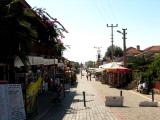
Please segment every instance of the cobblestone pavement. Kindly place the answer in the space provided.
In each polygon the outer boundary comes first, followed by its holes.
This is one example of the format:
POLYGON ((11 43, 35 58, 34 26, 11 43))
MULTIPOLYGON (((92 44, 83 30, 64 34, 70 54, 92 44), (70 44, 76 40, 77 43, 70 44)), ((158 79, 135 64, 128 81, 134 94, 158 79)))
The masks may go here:
MULTIPOLYGON (((109 96, 120 95, 120 90, 116 89, 104 84, 102 84, 98 81, 96 81, 92 77, 93 81, 86 80, 86 76, 83 76, 81 80, 80 75, 78 75, 78 82, 77 87, 75 87, 71 88, 69 92, 66 92, 66 96, 62 102, 58 104, 53 104, 50 110, 39 120, 160 120, 160 108, 158 107, 139 107, 139 102, 144 101, 150 101, 149 96, 142 95, 138 93, 131 90, 121 90, 123 91, 124 101, 124 106, 122 107, 106 107, 104 103, 105 99, 105 96, 109 96), (83 99, 83 95, 82 92, 85 91, 86 95, 86 107, 84 107, 83 99)), ((157 95, 156 98, 158 98, 157 95)))

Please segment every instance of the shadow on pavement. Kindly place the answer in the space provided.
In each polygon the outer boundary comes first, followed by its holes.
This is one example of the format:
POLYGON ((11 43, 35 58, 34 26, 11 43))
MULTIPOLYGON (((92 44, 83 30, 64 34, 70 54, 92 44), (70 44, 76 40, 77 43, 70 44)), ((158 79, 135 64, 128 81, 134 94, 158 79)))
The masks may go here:
POLYGON ((72 84, 71 85, 70 87, 73 88, 77 88, 78 82, 77 81, 72 84))
MULTIPOLYGON (((91 109, 87 107, 82 108, 84 109, 80 108, 76 108, 78 109, 73 108, 71 104, 74 104, 76 102, 83 102, 83 97, 82 95, 82 99, 73 99, 77 96, 78 96, 80 95, 75 92, 77 91, 69 91, 71 92, 66 92, 64 99, 59 103, 54 104, 54 102, 52 105, 50 109, 44 116, 39 119, 40 120, 62 120, 66 114, 73 114, 77 112, 75 111, 78 111, 86 109, 91 109)), ((85 102, 88 102, 93 101, 91 100, 87 101, 85 102)))
MULTIPOLYGON (((96 96, 94 94, 90 94, 86 93, 85 96, 96 96)), ((84 94, 80 93, 77 93, 77 95, 82 96, 84 94)))
MULTIPOLYGON (((83 102, 83 99, 73 99, 73 103, 76 102, 83 102)), ((86 102, 90 102, 95 100, 86 100, 86 102)))

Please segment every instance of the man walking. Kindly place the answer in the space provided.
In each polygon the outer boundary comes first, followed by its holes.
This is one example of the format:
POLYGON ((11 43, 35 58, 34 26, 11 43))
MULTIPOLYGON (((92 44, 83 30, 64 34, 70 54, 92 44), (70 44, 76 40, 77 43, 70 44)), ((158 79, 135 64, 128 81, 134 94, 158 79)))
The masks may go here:
POLYGON ((91 72, 89 72, 90 82, 91 80, 91 72))

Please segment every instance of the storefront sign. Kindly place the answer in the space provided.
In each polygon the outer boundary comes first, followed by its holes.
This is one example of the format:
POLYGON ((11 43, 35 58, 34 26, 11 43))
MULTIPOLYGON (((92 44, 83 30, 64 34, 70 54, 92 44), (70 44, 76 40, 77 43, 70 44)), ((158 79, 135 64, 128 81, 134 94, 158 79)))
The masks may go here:
POLYGON ((0 120, 25 120, 26 118, 24 106, 22 92, 21 85, 19 84, 0 84, 0 120))

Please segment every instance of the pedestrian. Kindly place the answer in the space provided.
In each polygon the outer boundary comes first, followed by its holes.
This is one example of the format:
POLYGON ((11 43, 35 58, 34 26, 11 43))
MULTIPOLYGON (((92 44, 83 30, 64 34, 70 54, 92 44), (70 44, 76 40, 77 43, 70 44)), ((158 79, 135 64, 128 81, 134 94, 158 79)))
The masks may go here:
POLYGON ((89 74, 90 78, 90 82, 91 80, 91 71, 89 74))
POLYGON ((143 91, 143 87, 142 83, 139 83, 138 86, 138 92, 142 93, 143 91))
POLYGON ((88 72, 86 75, 87 81, 88 79, 88 72))

